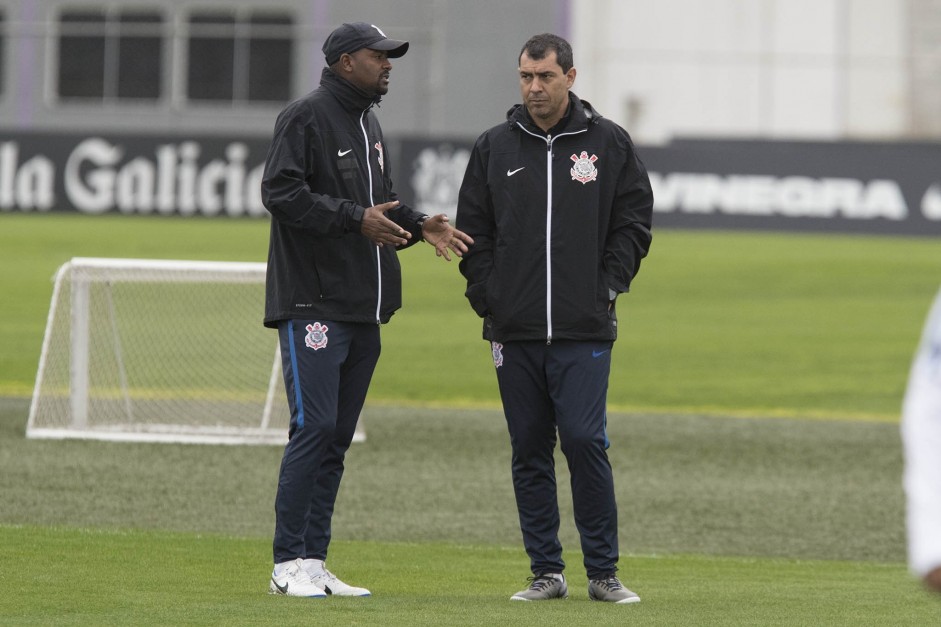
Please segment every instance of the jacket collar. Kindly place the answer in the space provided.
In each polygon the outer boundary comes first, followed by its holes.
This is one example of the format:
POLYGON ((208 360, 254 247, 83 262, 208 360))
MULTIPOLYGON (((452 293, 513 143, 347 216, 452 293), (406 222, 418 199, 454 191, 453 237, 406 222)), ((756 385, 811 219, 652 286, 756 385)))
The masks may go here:
MULTIPOLYGON (((564 132, 570 132, 586 129, 590 124, 595 123, 602 117, 589 102, 578 98, 574 93, 569 92, 569 107, 565 115, 551 131, 552 136, 564 132)), ((535 124, 525 106, 521 104, 515 104, 507 113, 508 123, 512 126, 520 124, 533 133, 541 135, 548 134, 535 124)))
POLYGON ((343 107, 351 111, 362 111, 376 105, 381 101, 381 97, 377 95, 371 95, 335 73, 328 67, 323 67, 320 85, 336 97, 343 107))

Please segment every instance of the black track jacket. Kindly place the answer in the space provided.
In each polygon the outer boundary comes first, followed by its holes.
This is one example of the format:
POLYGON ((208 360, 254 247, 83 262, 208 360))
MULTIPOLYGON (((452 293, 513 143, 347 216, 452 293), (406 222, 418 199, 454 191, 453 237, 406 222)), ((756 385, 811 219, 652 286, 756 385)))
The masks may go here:
POLYGON ((553 340, 603 341, 617 339, 617 322, 612 301, 617 293, 627 292, 651 243, 653 196, 646 171, 626 130, 599 115, 589 104, 570 94, 570 106, 565 118, 548 135, 533 124, 524 106, 516 105, 508 113, 506 122, 483 133, 475 144, 459 194, 456 226, 476 240, 459 264, 467 283, 466 295, 476 313, 484 318, 483 338, 494 341, 553 340))
MULTIPOLYGON (((272 215, 266 284, 265 325, 274 328, 281 319, 315 319, 384 324, 401 305, 401 271, 394 246, 378 246, 359 233, 365 208, 398 199, 392 189, 391 170, 382 131, 372 108, 378 101, 325 67, 319 88, 286 106, 277 119, 261 185, 263 204, 272 215)), ((409 244, 421 241, 420 214, 401 204, 385 215, 412 234, 409 244)))

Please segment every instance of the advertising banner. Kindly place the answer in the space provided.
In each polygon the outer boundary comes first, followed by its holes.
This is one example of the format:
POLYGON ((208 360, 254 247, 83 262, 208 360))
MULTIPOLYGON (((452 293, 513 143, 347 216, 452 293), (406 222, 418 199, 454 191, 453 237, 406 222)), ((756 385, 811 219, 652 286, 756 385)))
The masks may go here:
MULTIPOLYGON (((941 236, 941 143, 835 142, 792 142, 748 140, 685 140, 662 146, 638 146, 638 151, 647 166, 655 196, 655 227, 783 230, 941 236)), ((236 217, 267 217, 259 191, 268 138, 175 137, 134 135, 75 135, 22 133, 0 138, 0 212, 75 211, 88 214, 110 213, 236 217)), ((401 198, 422 212, 455 215, 457 195, 473 143, 467 138, 402 138, 390 141, 394 183, 401 198)))
POLYGON ((665 147, 641 148, 655 190, 656 223, 666 226, 858 232, 941 236, 941 143, 774 142, 766 141, 700 141, 676 141, 665 147))
MULTIPOLYGON (((680 140, 665 146, 638 146, 638 152, 647 167, 655 197, 654 227, 853 232, 941 236, 941 143, 780 142, 776 141, 680 140)), ((453 213, 457 193, 472 143, 455 141, 404 141, 401 150, 404 168, 410 173, 411 194, 401 190, 403 197, 413 197, 418 206, 453 213)))
POLYGON ((214 137, 150 137, 146 136, 50 135, 23 134, 0 140, 0 211, 40 212, 55 211, 76 211, 88 214, 106 213, 221 216, 267 216, 261 201, 259 188, 268 140, 252 139, 227 140, 214 137))

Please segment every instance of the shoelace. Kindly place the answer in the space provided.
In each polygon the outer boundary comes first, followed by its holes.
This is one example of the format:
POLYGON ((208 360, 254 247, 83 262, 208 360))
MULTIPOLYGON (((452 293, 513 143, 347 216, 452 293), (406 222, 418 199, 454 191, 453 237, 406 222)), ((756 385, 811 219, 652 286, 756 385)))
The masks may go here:
POLYGON ((288 566, 285 569, 282 573, 282 576, 294 577, 303 570, 296 564, 293 563, 288 566))
POLYGON ((539 575, 541 576, 527 578, 531 583, 530 590, 541 591, 550 586, 556 580, 552 577, 545 575, 539 575))
POLYGON ((302 582, 311 581, 311 578, 301 566, 297 564, 290 564, 281 575, 281 577, 288 577, 300 580, 302 582))
POLYGON ((321 575, 317 578, 321 578, 325 580, 329 583, 334 583, 338 581, 338 579, 332 572, 325 568, 324 568, 321 575))
POLYGON ((611 591, 621 590, 623 586, 617 577, 610 577, 606 579, 596 580, 595 579, 595 583, 611 591))

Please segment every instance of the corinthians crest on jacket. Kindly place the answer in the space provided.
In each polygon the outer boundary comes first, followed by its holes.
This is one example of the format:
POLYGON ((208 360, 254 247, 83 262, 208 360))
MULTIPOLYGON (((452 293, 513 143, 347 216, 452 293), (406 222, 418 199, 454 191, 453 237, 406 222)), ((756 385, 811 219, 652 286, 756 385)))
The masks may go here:
POLYGON ((384 174, 384 152, 383 147, 381 142, 377 142, 374 146, 378 153, 378 162, 381 170, 384 174))
POLYGON ((574 154, 570 157, 574 164, 570 171, 573 179, 584 184, 597 179, 598 171, 594 164, 599 158, 593 154, 590 157, 586 151, 582 151, 580 155, 574 154))

